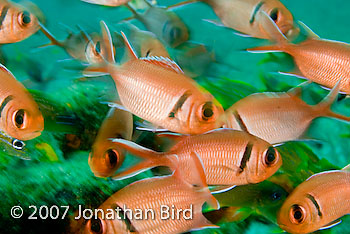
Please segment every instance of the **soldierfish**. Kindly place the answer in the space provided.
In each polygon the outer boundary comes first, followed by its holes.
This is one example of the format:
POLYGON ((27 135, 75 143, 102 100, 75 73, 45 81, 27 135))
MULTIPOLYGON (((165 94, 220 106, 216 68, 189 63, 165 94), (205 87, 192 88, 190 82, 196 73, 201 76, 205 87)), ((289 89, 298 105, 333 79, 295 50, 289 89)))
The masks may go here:
POLYGON ((119 137, 127 140, 131 140, 133 129, 133 119, 131 113, 129 112, 114 108, 111 108, 101 126, 98 133, 92 148, 89 158, 89 165, 91 169, 95 176, 102 177, 108 177, 113 175, 116 170, 120 167, 123 162, 125 157, 124 150, 117 147, 108 139, 111 138, 119 137))
POLYGON ((219 227, 206 220, 202 213, 202 205, 206 202, 215 209, 219 208, 217 201, 211 194, 206 184, 204 172, 199 158, 193 158, 195 167, 192 169, 198 178, 199 184, 190 184, 184 180, 183 176, 178 169, 170 176, 150 178, 139 181, 129 185, 117 192, 104 202, 99 208, 105 215, 103 218, 100 211, 98 218, 89 220, 85 227, 85 233, 94 233, 109 234, 116 233, 120 234, 125 233, 140 233, 156 234, 160 233, 164 234, 181 233, 196 229, 219 227), (163 212, 169 206, 169 218, 164 218, 166 214, 163 212), (134 215, 138 212, 140 217, 141 210, 143 218, 138 218, 134 215), (176 213, 174 217, 170 214, 174 209, 176 213), (153 213, 148 212, 146 217, 147 209, 153 213), (110 213, 109 217, 105 214, 110 213), (130 209, 132 212, 125 210, 130 209), (185 209, 188 212, 184 213, 185 209))
POLYGON ((39 21, 37 17, 42 14, 34 4, 28 5, 28 7, 23 6, 6 0, 0 0, 0 24, 1 28, 0 33, 0 44, 15 43, 23 40, 27 38, 39 30, 39 21), (31 11, 34 10, 35 12, 31 11), (36 15, 33 14, 36 13, 36 15))
POLYGON ((18 82, 10 71, 2 65, 0 65, 0 75, 1 79, 0 92, 0 128, 7 134, 14 138, 21 140, 29 140, 39 136, 44 128, 44 119, 36 103, 28 92, 20 82, 18 82))
MULTIPOLYGON (((128 38, 133 46, 134 49, 136 53, 137 54, 141 57, 143 57, 158 56, 166 58, 170 58, 170 56, 162 42, 158 39, 154 33, 148 31, 144 31, 129 23, 127 24, 129 32, 128 38)), ((116 36, 112 39, 116 38, 118 41, 123 42, 124 40, 122 36, 118 33, 115 32, 113 36, 116 36)))
POLYGON ((278 43, 275 45, 264 46, 248 49, 248 51, 275 51, 288 53, 292 56, 299 70, 291 75, 301 76, 326 87, 333 88, 339 79, 341 78, 342 82, 340 86, 340 91, 350 94, 350 46, 346 43, 321 39, 306 26, 303 23, 302 25, 309 34, 308 39, 298 44, 289 43, 287 39, 276 26, 276 25, 266 13, 261 12, 262 25, 268 34, 270 39, 278 43))
POLYGON ((220 19, 223 25, 224 26, 228 27, 247 35, 257 38, 263 38, 267 39, 269 38, 261 22, 260 12, 262 11, 267 12, 269 16, 277 25, 282 32, 287 35, 294 36, 299 31, 293 27, 293 17, 290 11, 278 0, 188 0, 184 2, 176 4, 172 7, 183 5, 188 3, 201 1, 206 3, 211 6, 216 14, 220 19))
POLYGON ((134 14, 135 18, 142 22, 148 30, 152 32, 167 45, 171 47, 176 47, 185 42, 189 39, 189 31, 187 27, 181 19, 173 11, 169 11, 165 8, 158 7, 151 4, 146 0, 145 1, 149 7, 144 13, 140 14, 128 4, 126 5, 130 10, 134 14))
POLYGON ((41 26, 41 30, 45 35, 51 42, 47 44, 39 47, 51 46, 54 45, 58 46, 62 48, 72 57, 79 60, 93 64, 96 63, 100 63, 102 60, 101 54, 103 54, 99 46, 101 38, 97 33, 93 33, 89 34, 84 31, 85 30, 80 29, 79 33, 69 32, 68 37, 64 40, 60 41, 55 38, 43 25, 39 25, 41 26))
POLYGON ((216 190, 222 190, 233 186, 259 182, 263 181, 275 173, 282 164, 282 159, 279 153, 272 145, 261 139, 245 132, 228 129, 218 129, 200 135, 190 136, 182 136, 179 142, 172 147, 167 153, 159 153, 140 146, 132 142, 120 139, 114 139, 113 142, 118 146, 127 150, 133 154, 145 159, 141 163, 137 164, 125 171, 117 173, 113 178, 117 179, 137 174, 152 167, 161 166, 167 166, 172 168, 171 162, 167 159, 173 155, 177 155, 179 160, 179 171, 191 184, 194 180, 192 172, 193 165, 190 162, 191 155, 196 154, 202 159, 206 175, 207 184, 212 185, 219 185, 216 190))
POLYGON ((281 228, 290 233, 308 233, 323 229, 328 228, 340 223, 339 218, 350 213, 350 173, 348 169, 342 170, 328 171, 315 174, 299 185, 296 188, 287 198, 278 213, 278 223, 281 228))
POLYGON ((138 58, 132 48, 124 34, 123 35, 130 56, 130 60, 121 65, 115 65, 113 48, 110 35, 107 27, 102 21, 103 41, 103 46, 108 54, 106 60, 109 62, 87 68, 85 72, 90 73, 102 72, 110 74, 114 80, 122 105, 133 114, 145 120, 150 122, 157 127, 162 127, 174 132, 189 134, 199 134, 219 127, 223 125, 224 120, 222 119, 224 114, 222 107, 210 93, 201 88, 190 78, 184 75, 181 69, 177 64, 168 58, 156 57, 138 58))
POLYGON ((253 94, 236 102, 233 106, 226 110, 226 122, 225 126, 231 128, 248 132, 263 139, 272 144, 301 139, 313 120, 319 117, 327 117, 336 118, 341 120, 350 121, 350 118, 333 112, 330 108, 337 96, 341 84, 344 80, 340 80, 323 101, 316 105, 309 105, 301 99, 301 87, 298 87, 286 93, 282 92, 278 93, 261 93, 253 94))

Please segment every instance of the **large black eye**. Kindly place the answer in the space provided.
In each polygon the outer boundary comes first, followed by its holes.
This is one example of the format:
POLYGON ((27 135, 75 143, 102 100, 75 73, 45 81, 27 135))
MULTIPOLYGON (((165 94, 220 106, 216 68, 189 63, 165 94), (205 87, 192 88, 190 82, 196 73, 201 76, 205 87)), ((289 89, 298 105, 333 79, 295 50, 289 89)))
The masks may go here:
POLYGON ((97 234, 102 234, 103 232, 103 225, 101 219, 97 218, 98 219, 93 219, 91 220, 90 229, 92 233, 97 234))
POLYGON ((270 12, 270 16, 272 20, 276 22, 278 20, 279 10, 276 8, 275 8, 270 12))
POLYGON ((20 150, 22 150, 24 148, 25 144, 25 143, 17 139, 15 139, 12 141, 12 145, 15 149, 20 150))
POLYGON ((24 124, 25 113, 23 109, 20 110, 19 109, 15 115, 15 121, 16 127, 20 129, 23 128, 24 124))
POLYGON ((270 166, 276 162, 276 152, 274 148, 273 147, 269 147, 266 153, 265 158, 265 164, 268 166, 270 166))
POLYGON ((173 41, 180 37, 181 31, 181 29, 177 27, 173 27, 170 31, 170 37, 171 41, 173 41))
POLYGON ((19 20, 20 25, 25 26, 26 26, 31 23, 31 20, 30 13, 26 11, 24 11, 20 13, 19 20))
POLYGON ((97 43, 96 41, 95 48, 95 52, 96 54, 100 54, 101 52, 101 45, 99 41, 97 43))
POLYGON ((298 205, 293 205, 293 208, 292 206, 290 217, 292 222, 296 224, 299 224, 303 222, 305 218, 304 214, 304 210, 298 205))
POLYGON ((110 168, 114 168, 117 164, 119 160, 119 155, 117 151, 113 149, 109 149, 108 151, 107 149, 106 155, 106 159, 108 163, 109 161, 109 166, 110 168))
POLYGON ((202 119, 207 121, 208 120, 212 118, 214 114, 213 105, 211 102, 208 102, 204 104, 202 108, 202 119))
POLYGON ((281 198, 281 194, 277 192, 275 192, 271 194, 271 197, 273 201, 279 200, 281 198))

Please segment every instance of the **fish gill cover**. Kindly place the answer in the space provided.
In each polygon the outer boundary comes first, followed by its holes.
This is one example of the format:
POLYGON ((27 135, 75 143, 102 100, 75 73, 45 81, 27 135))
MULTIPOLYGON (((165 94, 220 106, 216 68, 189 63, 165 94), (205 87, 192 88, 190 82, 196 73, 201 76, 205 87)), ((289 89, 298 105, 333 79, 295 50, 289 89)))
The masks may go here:
MULTIPOLYGON (((124 31, 140 58, 168 54, 176 62, 185 74, 201 86, 200 92, 212 94, 225 110, 249 95, 264 92, 287 92, 305 80, 277 73, 294 71, 295 65, 291 56, 283 53, 252 54, 245 51, 249 48, 274 43, 266 40, 238 35, 248 33, 224 27, 212 8, 204 2, 214 5, 212 1, 197 2, 172 8, 171 6, 183 1, 154 1, 132 0, 129 6, 107 7, 76 0, 16 1, 18 6, 6 1, 0 1, 0 37, 2 41, 0 61, 30 93, 44 118, 44 129, 38 137, 28 140, 17 139, 7 132, 4 123, 4 114, 1 112, 0 155, 0 233, 82 233, 87 225, 87 220, 75 220, 79 207, 97 209, 111 196, 135 181, 169 173, 168 169, 157 167, 123 180, 97 177, 98 171, 93 171, 89 159, 96 138, 109 110, 107 103, 114 102, 124 94, 118 93, 118 85, 110 76, 84 77, 83 71, 88 63, 98 64, 106 58, 106 47, 100 39, 101 32, 100 21, 105 21, 111 33, 116 51, 115 57, 119 65, 130 60, 119 32, 124 31), (3 33, 12 18, 7 16, 15 13, 19 26, 3 33), (33 15, 38 18, 47 30, 45 35, 33 19, 33 15), (137 28, 152 32, 151 39, 136 32, 137 28), (49 43, 48 32, 56 41, 55 46, 40 47, 49 43), (140 15, 133 18, 133 11, 140 15), (151 12, 149 4, 155 5, 151 12), (20 6, 18 12, 12 9, 20 6)), ((277 224, 277 213, 289 194, 300 184, 312 175, 321 172, 340 169, 349 164, 350 125, 344 121, 328 118, 316 118, 299 138, 275 147, 284 161, 276 173, 263 182, 238 186, 226 192, 214 194, 221 207, 218 211, 205 204, 202 210, 206 219, 219 227, 207 229, 187 231, 193 233, 279 233, 284 232, 277 224)), ((350 43, 350 34, 347 26, 350 3, 344 1, 284 0, 281 1, 294 17, 295 25, 299 19, 314 30, 320 37, 350 43)), ((133 136, 129 139, 146 148, 161 152, 168 152, 177 136, 160 137, 153 131, 164 126, 150 125, 138 116, 133 116, 133 136)), ((108 151, 110 170, 119 170, 116 165, 123 161, 122 170, 139 164, 136 152, 108 151), (114 158, 115 154, 124 155, 126 159, 114 158)), ((317 105, 330 92, 317 84, 302 85, 302 98, 308 105, 317 105)), ((260 18, 258 12, 268 9, 263 1, 251 1, 253 7, 246 14, 251 25, 260 18)), ((340 94, 331 110, 350 117, 350 101, 340 94)), ((170 103, 169 119, 177 114, 194 93, 183 92, 178 102, 170 103)), ((1 111, 6 110, 18 93, 15 88, 8 92, 0 87, 1 111)), ((349 217, 343 216, 341 224, 325 230, 315 231, 319 233, 347 233, 350 225, 349 217)), ((248 162, 255 145, 247 144, 242 150, 240 161, 248 162)), ((175 66, 168 60, 157 59, 157 64, 171 66, 175 66)), ((132 232, 134 227, 125 216, 124 221, 132 232)), ((236 120, 244 122, 244 116, 235 114, 236 120)), ((17 122, 21 122, 21 112, 16 112, 17 122)), ((107 134, 106 139, 124 136, 107 134)), ((106 233, 94 226, 95 233, 106 233)), ((246 170, 247 164, 241 163, 241 170, 246 170)), ((241 9, 229 8, 233 14, 241 9)), ((270 18, 276 17, 276 12, 271 12, 270 18)), ((236 0, 237 8, 244 7, 236 0)), ((301 37, 305 36, 305 30, 301 29, 301 37)), ((109 1, 95 1, 101 4, 109 1)), ((154 65, 156 59, 150 59, 154 65)), ((263 30, 259 35, 265 36, 263 30)), ((296 44, 303 40, 298 38, 296 44)), ((4 79, 1 72, 0 81, 4 79)), ((3 81, 2 86, 9 85, 3 81)), ((241 22, 233 17, 234 21, 241 22)))

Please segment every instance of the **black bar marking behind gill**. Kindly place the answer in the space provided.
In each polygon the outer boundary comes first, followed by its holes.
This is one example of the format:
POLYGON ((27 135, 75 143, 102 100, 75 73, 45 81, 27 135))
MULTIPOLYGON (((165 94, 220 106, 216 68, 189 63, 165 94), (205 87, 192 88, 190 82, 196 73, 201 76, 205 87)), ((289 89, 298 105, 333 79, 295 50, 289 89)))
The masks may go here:
POLYGON ((0 117, 1 117, 3 109, 4 109, 8 102, 9 102, 14 98, 10 95, 6 97, 1 104, 0 109, 0 117))
POLYGON ((4 20, 5 20, 7 13, 9 9, 9 7, 10 6, 6 5, 2 8, 0 15, 0 29, 2 28, 4 20))
POLYGON ((126 213, 120 206, 116 205, 114 206, 113 207, 114 211, 116 212, 119 217, 119 220, 125 221, 123 222, 126 224, 127 228, 130 232, 136 232, 136 230, 132 223, 131 222, 127 215, 127 211, 126 213))
POLYGON ((251 155, 252 147, 253 149, 253 144, 250 142, 249 141, 245 149, 243 156, 241 160, 240 167, 239 165, 240 170, 238 174, 241 174, 244 170, 248 161, 249 161, 251 155))
POLYGON ((239 111, 234 111, 233 114, 235 118, 235 119, 239 125, 242 131, 244 131, 248 133, 249 133, 249 132, 241 117, 238 112, 239 111))
POLYGON ((322 217, 322 215, 319 204, 318 203, 314 197, 310 194, 307 194, 307 198, 310 199, 317 209, 318 213, 318 216, 321 217, 322 217))
POLYGON ((256 21, 255 20, 256 15, 260 9, 264 4, 266 2, 262 1, 260 2, 256 5, 256 6, 249 22, 251 24, 252 24, 256 21))
POLYGON ((170 113, 169 113, 168 117, 173 118, 174 118, 179 109, 181 109, 181 108, 185 102, 188 98, 189 97, 191 96, 191 92, 190 91, 186 91, 179 99, 170 113))

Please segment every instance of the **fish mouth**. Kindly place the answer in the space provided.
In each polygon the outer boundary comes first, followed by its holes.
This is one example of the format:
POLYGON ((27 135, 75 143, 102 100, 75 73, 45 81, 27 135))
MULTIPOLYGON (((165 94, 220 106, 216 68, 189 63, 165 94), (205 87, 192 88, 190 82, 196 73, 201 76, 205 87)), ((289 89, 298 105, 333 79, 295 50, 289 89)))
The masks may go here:
POLYGON ((40 129, 39 131, 35 131, 31 133, 27 134, 23 137, 20 137, 22 138, 18 140, 21 140, 25 141, 33 139, 40 136, 42 131, 40 129))

